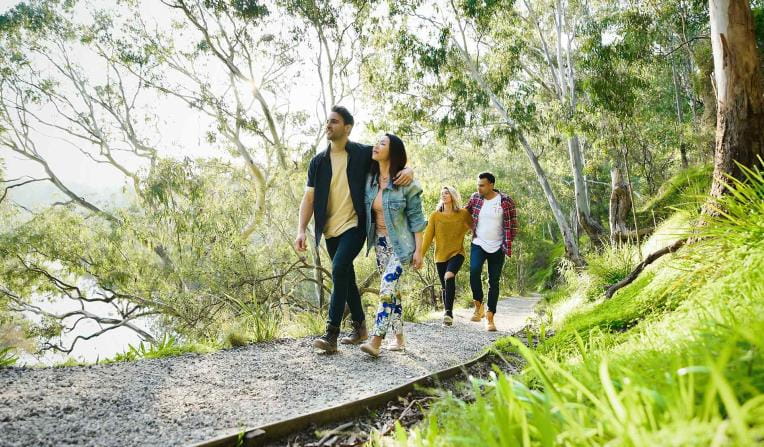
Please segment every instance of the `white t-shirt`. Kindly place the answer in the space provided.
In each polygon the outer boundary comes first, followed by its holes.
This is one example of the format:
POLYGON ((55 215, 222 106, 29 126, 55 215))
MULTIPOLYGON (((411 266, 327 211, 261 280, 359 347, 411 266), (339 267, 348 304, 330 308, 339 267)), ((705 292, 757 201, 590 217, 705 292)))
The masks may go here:
POLYGON ((479 213, 478 221, 473 242, 483 248, 487 253, 493 253, 500 249, 503 241, 503 210, 501 204, 501 197, 498 193, 493 199, 483 201, 483 204, 479 213))

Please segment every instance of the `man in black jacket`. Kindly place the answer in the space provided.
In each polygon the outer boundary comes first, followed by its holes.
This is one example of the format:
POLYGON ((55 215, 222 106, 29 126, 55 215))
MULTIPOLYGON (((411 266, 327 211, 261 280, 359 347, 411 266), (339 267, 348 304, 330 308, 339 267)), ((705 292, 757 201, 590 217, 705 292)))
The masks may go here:
MULTIPOLYGON (((326 123, 326 134, 329 145, 326 150, 316 155, 310 162, 306 189, 299 209, 299 222, 295 247, 299 251, 306 251, 306 229, 311 217, 315 216, 316 247, 320 243, 321 235, 325 236, 327 249, 332 260, 332 272, 333 288, 330 302, 326 333, 314 340, 314 347, 329 352, 335 352, 342 318, 346 302, 350 310, 353 329, 350 335, 340 340, 344 344, 357 344, 368 339, 364 313, 353 267, 353 261, 360 252, 366 239, 364 198, 365 184, 371 163, 371 151, 372 147, 349 141, 349 135, 354 124, 353 115, 343 106, 333 106, 326 123)), ((413 171, 406 167, 395 179, 395 185, 408 185, 413 179, 413 171)))

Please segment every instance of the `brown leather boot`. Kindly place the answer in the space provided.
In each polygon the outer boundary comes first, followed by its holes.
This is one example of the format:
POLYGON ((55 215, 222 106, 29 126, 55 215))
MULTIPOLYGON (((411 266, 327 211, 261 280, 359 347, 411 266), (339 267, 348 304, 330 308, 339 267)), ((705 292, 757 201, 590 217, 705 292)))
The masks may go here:
POLYGON ((352 329, 351 333, 341 339, 340 342, 342 344, 347 344, 356 345, 368 339, 368 332, 366 327, 365 320, 360 322, 352 321, 352 329))
POLYGON ((485 314, 485 309, 483 303, 480 301, 474 300, 473 303, 475 307, 473 314, 471 318, 471 321, 477 322, 481 321, 481 320, 485 314))
POLYGON ((494 312, 488 311, 486 314, 486 330, 490 332, 497 331, 497 329, 494 323, 494 312))
POLYGON ((337 339, 339 335, 340 328, 327 323, 326 333, 323 335, 315 339, 313 345, 315 348, 320 349, 328 353, 332 353, 337 351, 337 339))

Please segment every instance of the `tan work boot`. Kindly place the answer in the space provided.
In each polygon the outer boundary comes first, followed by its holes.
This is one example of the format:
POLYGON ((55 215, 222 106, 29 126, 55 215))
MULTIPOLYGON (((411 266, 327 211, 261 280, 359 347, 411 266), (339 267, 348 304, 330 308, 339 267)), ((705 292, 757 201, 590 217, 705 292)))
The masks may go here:
POLYGON ((486 314, 486 330, 490 332, 497 331, 497 329, 494 323, 494 315, 496 315, 492 312, 488 311, 486 314))
POLYGON ((479 301, 475 300, 473 301, 475 308, 473 314, 471 318, 471 321, 475 322, 479 322, 483 317, 485 314, 485 309, 483 303, 479 301))
POLYGON ((378 336, 372 336, 367 342, 360 345, 360 350, 374 357, 378 357, 381 351, 382 337, 378 336))

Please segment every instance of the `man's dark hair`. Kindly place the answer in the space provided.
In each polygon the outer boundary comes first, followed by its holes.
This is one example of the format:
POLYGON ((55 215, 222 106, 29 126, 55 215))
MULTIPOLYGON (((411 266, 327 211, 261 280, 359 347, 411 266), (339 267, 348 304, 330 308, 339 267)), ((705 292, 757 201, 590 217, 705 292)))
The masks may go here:
POLYGON ((480 179, 485 179, 492 184, 495 184, 495 177, 492 173, 488 172, 483 172, 478 175, 479 180, 480 179))
POLYGON ((336 105, 331 108, 331 112, 338 113, 342 118, 345 125, 354 125, 354 120, 353 116, 345 106, 336 105))
MULTIPOLYGON (((405 168, 407 161, 407 156, 404 144, 400 138, 393 134, 385 133, 389 140, 390 173, 390 178, 394 179, 400 171, 405 168)), ((371 168, 370 171, 372 175, 372 182, 379 177, 380 171, 379 163, 376 160, 372 160, 371 168)), ((385 187, 388 185, 380 185, 380 187, 385 187)))

